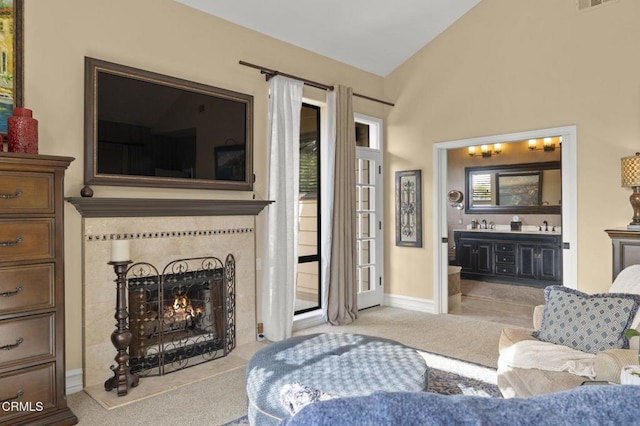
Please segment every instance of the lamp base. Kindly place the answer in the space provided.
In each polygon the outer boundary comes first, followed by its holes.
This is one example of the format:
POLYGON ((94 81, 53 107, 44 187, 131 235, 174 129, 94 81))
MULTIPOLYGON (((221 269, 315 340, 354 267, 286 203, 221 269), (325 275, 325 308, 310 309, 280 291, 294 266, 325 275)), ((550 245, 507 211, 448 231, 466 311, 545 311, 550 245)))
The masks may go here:
POLYGON ((640 231, 640 225, 636 224, 628 224, 627 226, 627 230, 636 231, 640 231))

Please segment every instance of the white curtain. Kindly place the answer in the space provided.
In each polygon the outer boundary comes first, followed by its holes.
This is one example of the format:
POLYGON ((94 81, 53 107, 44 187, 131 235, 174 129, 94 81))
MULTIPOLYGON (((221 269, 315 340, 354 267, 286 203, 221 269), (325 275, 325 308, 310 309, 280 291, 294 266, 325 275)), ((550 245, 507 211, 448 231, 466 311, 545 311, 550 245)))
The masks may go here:
POLYGON ((295 293, 298 259, 298 224, 300 119, 303 85, 300 81, 280 76, 270 78, 268 153, 268 199, 275 201, 266 209, 267 220, 263 268, 262 315, 265 337, 271 341, 278 341, 291 336, 294 311, 295 293))

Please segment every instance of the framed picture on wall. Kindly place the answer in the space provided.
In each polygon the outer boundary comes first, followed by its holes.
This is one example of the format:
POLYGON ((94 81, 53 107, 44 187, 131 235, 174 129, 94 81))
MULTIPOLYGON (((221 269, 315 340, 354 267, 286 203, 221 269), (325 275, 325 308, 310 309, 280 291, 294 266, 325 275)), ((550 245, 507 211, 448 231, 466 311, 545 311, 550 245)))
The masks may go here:
POLYGON ((0 0, 0 133, 7 134, 7 118, 11 116, 15 107, 22 107, 23 101, 23 0, 0 0))
POLYGON ((215 162, 215 179, 220 180, 241 181, 245 179, 246 149, 246 145, 228 145, 224 146, 219 146, 214 148, 215 162))
POLYGON ((408 171, 396 171, 395 178, 396 226, 396 246, 417 247, 422 247, 422 234, 421 177, 421 170, 412 170, 408 171))
POLYGON ((519 206, 539 206, 542 202, 542 172, 536 170, 536 172, 501 174, 497 175, 497 185, 496 193, 498 201, 498 205, 519 206))

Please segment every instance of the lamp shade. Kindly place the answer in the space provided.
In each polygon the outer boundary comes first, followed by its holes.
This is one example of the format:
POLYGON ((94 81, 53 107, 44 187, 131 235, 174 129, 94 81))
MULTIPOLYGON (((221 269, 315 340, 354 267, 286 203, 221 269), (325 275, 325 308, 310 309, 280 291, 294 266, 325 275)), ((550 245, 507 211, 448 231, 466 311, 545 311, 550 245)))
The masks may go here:
POLYGON ((636 153, 636 155, 629 157, 625 157, 621 159, 621 170, 622 186, 627 187, 633 187, 640 186, 640 153, 636 153))

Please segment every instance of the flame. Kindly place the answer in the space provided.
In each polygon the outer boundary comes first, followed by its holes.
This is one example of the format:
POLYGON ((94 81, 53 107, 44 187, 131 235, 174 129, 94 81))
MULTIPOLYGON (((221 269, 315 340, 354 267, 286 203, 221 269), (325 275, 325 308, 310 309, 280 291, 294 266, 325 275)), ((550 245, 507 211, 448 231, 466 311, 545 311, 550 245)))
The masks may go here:
POLYGON ((165 312, 165 318, 172 318, 177 321, 182 321, 189 320, 202 314, 203 310, 200 306, 194 309, 189 298, 185 295, 176 295, 172 304, 166 308, 165 312))

